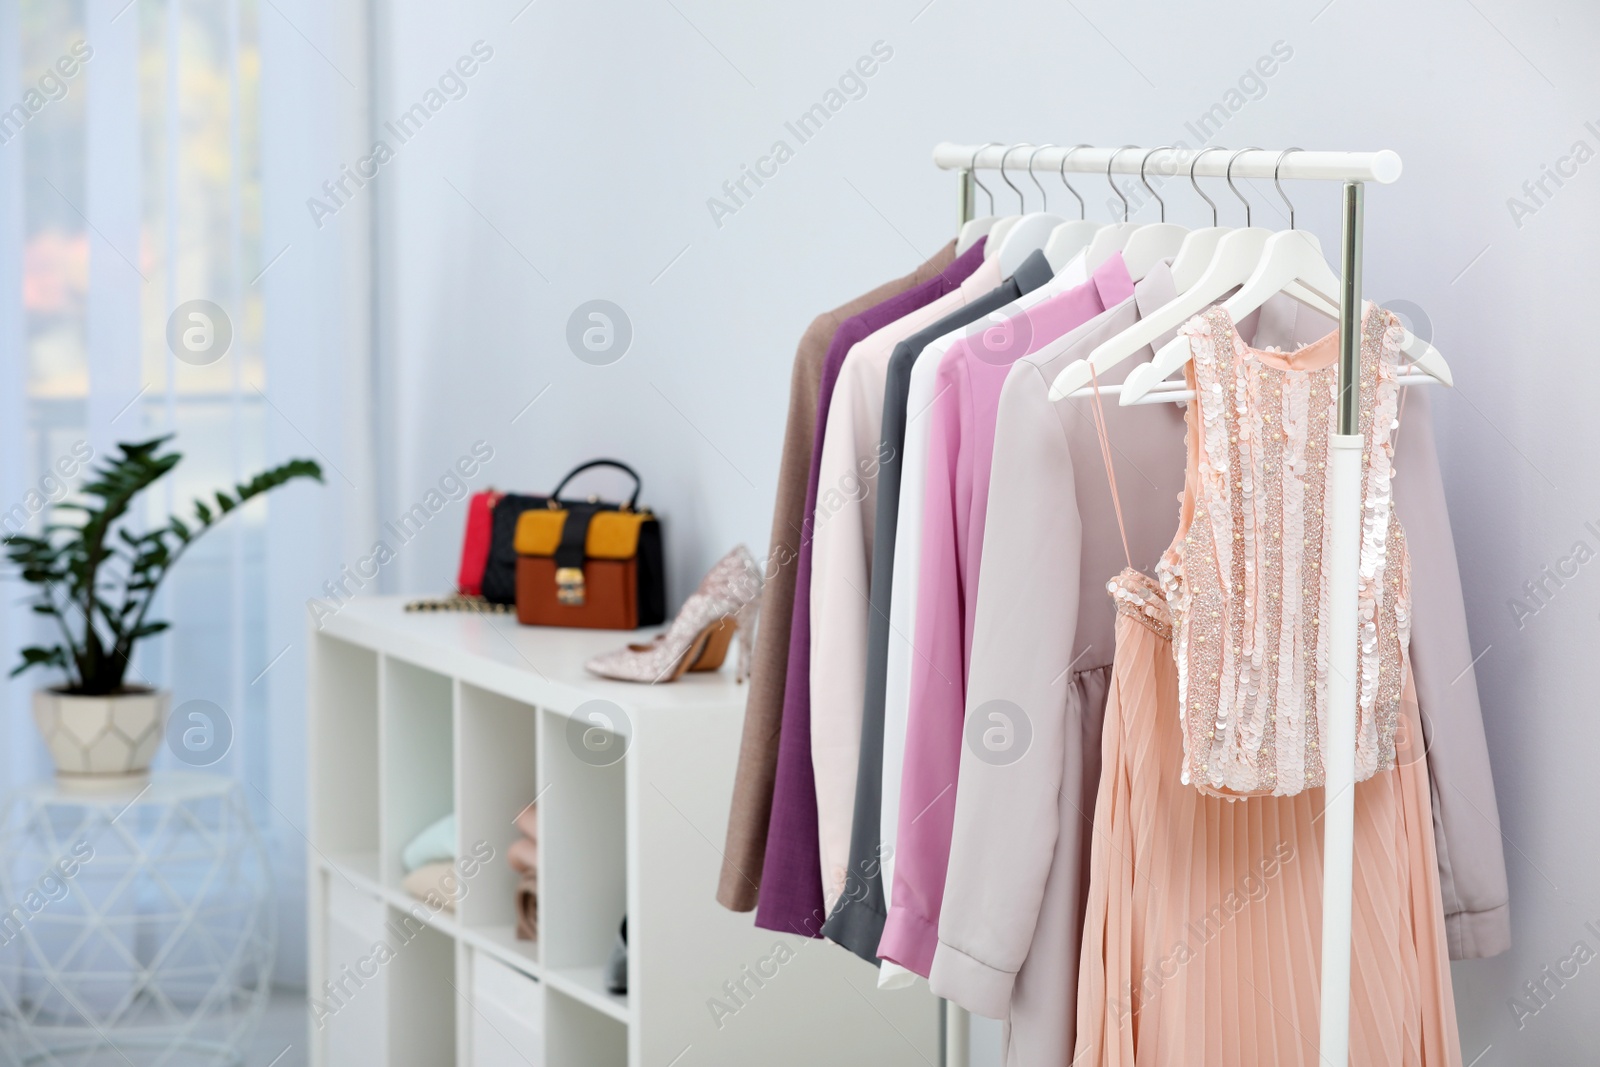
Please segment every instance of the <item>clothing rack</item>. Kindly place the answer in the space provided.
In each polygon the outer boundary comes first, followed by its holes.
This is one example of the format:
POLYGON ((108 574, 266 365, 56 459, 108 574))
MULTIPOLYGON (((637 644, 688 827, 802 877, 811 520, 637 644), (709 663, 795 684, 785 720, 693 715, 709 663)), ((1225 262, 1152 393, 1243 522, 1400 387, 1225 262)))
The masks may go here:
MULTIPOLYGON (((1337 432, 1331 439, 1328 520, 1332 525, 1328 565, 1331 608, 1328 743, 1325 750, 1324 865, 1319 1051, 1323 1067, 1348 1067, 1353 886, 1355 722, 1357 698, 1358 571, 1362 505, 1360 484, 1359 377, 1364 188, 1367 182, 1390 184, 1400 177, 1402 161, 1395 151, 1345 152, 1252 149, 1229 153, 1209 153, 1171 148, 1050 146, 1029 153, 1030 167, 1060 172, 1177 175, 1330 181, 1341 182, 1342 230, 1340 265, 1337 432)), ((938 168, 959 171, 961 224, 973 218, 974 170, 1000 170, 1010 146, 940 143, 932 153, 938 168)), ((967 1043, 945 1040, 941 1051, 944 1067, 969 1067, 967 1043)), ((966 1034, 966 1014, 947 1002, 942 1035, 966 1034)))

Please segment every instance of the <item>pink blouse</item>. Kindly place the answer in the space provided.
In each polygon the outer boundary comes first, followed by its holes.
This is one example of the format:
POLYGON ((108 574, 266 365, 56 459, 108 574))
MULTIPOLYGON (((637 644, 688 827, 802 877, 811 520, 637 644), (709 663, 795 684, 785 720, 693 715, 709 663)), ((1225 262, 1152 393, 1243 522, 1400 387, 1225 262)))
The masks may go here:
POLYGON ((940 364, 930 420, 913 672, 891 904, 878 954, 925 977, 932 965, 949 854, 964 721, 966 682, 1000 392, 1012 364, 1133 295, 1133 283, 1119 253, 1098 267, 1088 281, 1003 321, 981 320, 950 348, 940 364))

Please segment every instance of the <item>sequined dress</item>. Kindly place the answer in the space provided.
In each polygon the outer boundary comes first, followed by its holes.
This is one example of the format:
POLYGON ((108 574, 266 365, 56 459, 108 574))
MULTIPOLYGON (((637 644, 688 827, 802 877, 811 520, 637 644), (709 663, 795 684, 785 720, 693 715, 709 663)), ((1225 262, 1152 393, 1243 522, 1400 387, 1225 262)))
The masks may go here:
MULTIPOLYGON (((1329 440, 1336 423, 1336 370, 1306 367, 1336 354, 1326 338, 1291 356, 1249 349, 1220 307, 1184 327, 1193 355, 1190 367, 1200 414, 1192 446, 1196 475, 1182 515, 1181 532, 1156 569, 1172 616, 1185 756, 1183 778, 1206 793, 1289 795, 1323 783, 1330 632, 1320 623, 1330 610, 1320 565, 1328 553, 1332 525, 1323 521, 1329 440)), ((1356 781, 1393 766, 1395 733, 1409 636, 1409 564, 1403 530, 1391 505, 1392 458, 1399 403, 1395 341, 1386 337, 1387 313, 1379 309, 1364 321, 1359 432, 1365 442, 1362 457, 1362 526, 1358 580, 1359 657, 1356 781)))
MULTIPOLYGON (((1248 348, 1224 313, 1213 309, 1186 330, 1197 361, 1190 384, 1205 384, 1209 357, 1224 383, 1239 374, 1256 386, 1224 393, 1235 403, 1189 405, 1189 472, 1178 534, 1160 566, 1164 584, 1130 567, 1107 584, 1118 612, 1113 673, 1106 711, 1078 991, 1075 1067, 1312 1066, 1318 1062, 1321 906, 1321 786, 1271 796, 1297 754, 1305 759, 1307 780, 1319 772, 1312 745, 1271 719, 1281 705, 1315 709, 1318 664, 1295 640, 1317 641, 1295 618, 1295 609, 1325 611, 1320 570, 1302 566, 1300 589, 1278 570, 1230 582, 1235 603, 1217 604, 1224 622, 1250 589, 1254 646, 1240 634, 1236 664, 1257 665, 1244 649, 1257 646, 1303 661, 1267 699, 1224 700, 1234 722, 1255 713, 1269 725, 1272 759, 1246 744, 1244 765, 1277 771, 1265 795, 1217 796, 1217 786, 1246 781, 1227 772, 1205 792, 1186 777, 1181 673, 1172 638, 1209 600, 1184 586, 1198 575, 1196 545, 1228 544, 1249 549, 1298 533, 1291 518, 1305 507, 1229 507, 1209 516, 1206 478, 1222 455, 1238 471, 1237 438, 1260 432, 1283 398, 1327 396, 1335 380, 1336 336, 1331 335, 1288 356, 1248 348), (1206 524, 1196 541, 1191 521, 1206 524)), ((1403 659, 1404 536, 1387 513, 1387 475, 1364 484, 1364 496, 1389 551, 1383 560, 1363 550, 1363 592, 1370 595, 1374 689, 1362 695, 1372 729, 1371 776, 1357 784, 1350 1063, 1454 1067, 1460 1063, 1420 720, 1403 659), (1395 686, 1392 710, 1380 718, 1385 683, 1395 686), (1394 641, 1395 656, 1377 647, 1380 637, 1394 641), (1382 624, 1387 604, 1402 609, 1382 624)), ((1394 415, 1380 387, 1398 361, 1392 315, 1374 307, 1363 318, 1361 411, 1363 430, 1385 468, 1394 415)), ((1281 410, 1308 418, 1303 457, 1274 461, 1306 464, 1304 483, 1315 493, 1326 483, 1316 439, 1326 443, 1329 426, 1296 400, 1281 410)), ((1207 640, 1234 639, 1225 627, 1207 640)))

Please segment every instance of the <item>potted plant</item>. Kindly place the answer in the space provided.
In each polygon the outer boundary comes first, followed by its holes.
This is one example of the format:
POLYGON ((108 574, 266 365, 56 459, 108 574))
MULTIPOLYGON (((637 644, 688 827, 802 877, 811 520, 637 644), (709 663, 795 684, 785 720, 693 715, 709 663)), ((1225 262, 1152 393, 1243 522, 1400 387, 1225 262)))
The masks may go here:
POLYGON ((12 677, 35 667, 56 668, 66 675, 63 683, 34 692, 34 716, 62 779, 86 786, 117 786, 144 776, 161 741, 170 704, 170 692, 125 682, 137 642, 167 630, 169 623, 147 617, 163 579, 199 537, 250 500, 298 478, 323 479, 319 464, 300 458, 265 471, 229 491, 215 491, 212 502, 196 499, 189 521, 175 516, 142 531, 127 519, 136 497, 177 466, 182 454, 164 449, 170 435, 139 443, 118 444, 120 453, 98 468, 80 488, 81 501, 56 505, 56 511, 77 512, 77 521, 61 522, 51 515, 37 536, 15 533, 4 538, 7 556, 34 591, 31 610, 55 621, 59 643, 26 647, 12 677))

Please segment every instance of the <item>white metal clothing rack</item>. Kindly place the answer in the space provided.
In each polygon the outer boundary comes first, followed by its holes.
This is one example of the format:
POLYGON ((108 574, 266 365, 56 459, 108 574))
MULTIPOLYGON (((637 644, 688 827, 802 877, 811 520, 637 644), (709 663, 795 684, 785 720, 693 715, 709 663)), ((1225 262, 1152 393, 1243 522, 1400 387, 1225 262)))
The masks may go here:
MULTIPOLYGON (((1358 566, 1361 520, 1359 411, 1358 407, 1364 183, 1390 184, 1398 179, 1403 165, 1395 151, 1339 152, 1262 149, 1205 154, 1170 148, 1144 150, 1131 147, 1048 147, 1029 154, 1031 167, 1078 173, 1158 174, 1335 181, 1341 183, 1342 219, 1337 428, 1331 442, 1328 521, 1332 524, 1329 584, 1332 609, 1329 675, 1329 742, 1325 750, 1324 871, 1319 1047, 1323 1067, 1348 1067, 1353 875, 1355 718, 1357 699, 1358 566)), ((1008 146, 940 144, 934 148, 934 162, 942 169, 961 172, 961 223, 973 218, 974 169, 1000 169, 1008 146)), ((967 1043, 948 1040, 943 1050, 944 1067, 969 1067, 967 1043)), ((967 1033, 965 1014, 947 1004, 945 1033, 967 1033)))

